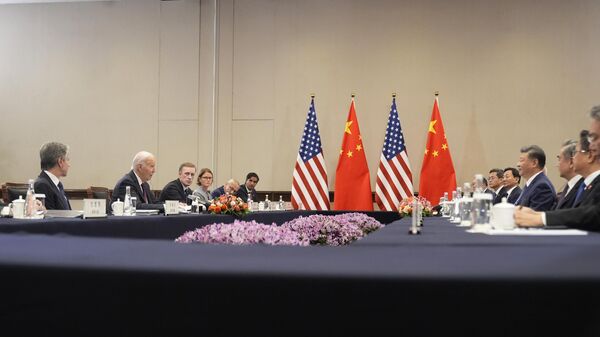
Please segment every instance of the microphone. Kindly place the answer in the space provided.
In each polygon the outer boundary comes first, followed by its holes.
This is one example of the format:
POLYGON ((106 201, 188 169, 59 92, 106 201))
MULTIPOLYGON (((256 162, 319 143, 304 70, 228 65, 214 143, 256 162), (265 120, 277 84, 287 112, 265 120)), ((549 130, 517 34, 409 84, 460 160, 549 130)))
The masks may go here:
MULTIPOLYGON (((192 194, 193 195, 188 195, 187 198, 198 203, 198 207, 202 209, 200 210, 199 208, 198 212, 201 211, 206 211, 210 205, 210 202, 206 203, 200 201, 200 197, 192 194)), ((193 208, 193 205, 192 206, 193 208)))

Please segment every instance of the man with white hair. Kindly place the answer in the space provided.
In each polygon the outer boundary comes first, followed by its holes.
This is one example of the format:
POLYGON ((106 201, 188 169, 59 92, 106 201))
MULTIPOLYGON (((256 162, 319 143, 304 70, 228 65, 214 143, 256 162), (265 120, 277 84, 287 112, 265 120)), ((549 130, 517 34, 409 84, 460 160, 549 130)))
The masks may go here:
POLYGON ((211 195, 212 199, 217 198, 225 194, 230 195, 228 194, 235 195, 240 188, 240 184, 237 180, 232 178, 227 181, 224 185, 219 187, 212 192, 211 195))
POLYGON ((156 158, 152 153, 145 151, 141 151, 134 156, 131 171, 124 175, 116 184, 113 190, 112 199, 112 203, 118 199, 122 201, 125 199, 126 187, 130 185, 130 192, 132 197, 136 197, 138 201, 136 207, 139 209, 163 209, 163 205, 157 203, 148 183, 155 172, 156 164, 156 158))

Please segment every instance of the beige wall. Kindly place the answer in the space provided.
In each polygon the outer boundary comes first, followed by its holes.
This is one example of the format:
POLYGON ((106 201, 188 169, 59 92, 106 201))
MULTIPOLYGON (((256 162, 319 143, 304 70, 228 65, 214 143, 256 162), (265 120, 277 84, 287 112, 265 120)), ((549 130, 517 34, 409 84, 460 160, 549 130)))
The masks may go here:
POLYGON ((596 42, 600 31, 600 3, 594 0, 562 1, 415 1, 303 0, 193 1, 124 0, 116 2, 10 5, 0 5, 0 181, 23 181, 39 172, 37 151, 44 140, 56 139, 71 145, 72 168, 64 183, 69 188, 84 188, 90 185, 110 186, 129 168, 132 155, 143 148, 158 154, 158 172, 151 184, 158 189, 175 176, 179 162, 188 161, 213 168, 219 184, 231 176, 242 179, 250 169, 261 175, 260 189, 290 190, 292 172, 311 92, 316 94, 316 105, 331 189, 351 94, 355 92, 358 116, 373 182, 382 144, 392 91, 398 93, 398 108, 408 147, 416 189, 434 91, 440 90, 441 110, 459 181, 468 181, 473 173, 515 164, 521 145, 537 143, 547 150, 550 177, 557 186, 563 184, 553 166, 560 142, 587 126, 586 111, 600 100, 600 45, 596 42))

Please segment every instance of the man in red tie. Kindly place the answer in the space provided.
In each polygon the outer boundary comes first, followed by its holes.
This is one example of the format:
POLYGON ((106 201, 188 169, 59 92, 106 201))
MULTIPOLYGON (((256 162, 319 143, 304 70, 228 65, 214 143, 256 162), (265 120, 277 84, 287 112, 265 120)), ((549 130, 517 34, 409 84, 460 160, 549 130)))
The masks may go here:
POLYGON ((136 208, 141 209, 163 209, 163 204, 158 203, 155 201, 155 197, 148 183, 151 179, 156 169, 156 158, 152 153, 145 151, 140 151, 133 157, 132 169, 117 182, 113 190, 112 199, 112 203, 118 199, 125 200, 126 186, 130 186, 131 196, 137 198, 138 202, 136 208))

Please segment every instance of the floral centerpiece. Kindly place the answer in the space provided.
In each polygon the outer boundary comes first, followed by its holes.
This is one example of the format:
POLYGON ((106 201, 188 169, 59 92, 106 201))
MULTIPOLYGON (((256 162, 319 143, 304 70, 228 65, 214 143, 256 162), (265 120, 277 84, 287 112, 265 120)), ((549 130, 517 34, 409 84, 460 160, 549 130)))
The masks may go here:
POLYGON ((241 216, 249 212, 248 205, 240 198, 233 195, 228 195, 226 194, 212 200, 211 204, 208 208, 208 211, 213 214, 228 214, 236 216, 241 216))
POLYGON ((301 217, 284 223, 281 227, 288 227, 299 233, 302 239, 308 239, 312 245, 326 245, 337 246, 344 245, 361 238, 371 232, 384 226, 373 218, 361 213, 345 213, 333 216, 313 215, 306 217, 301 217))
POLYGON ((252 244, 285 245, 300 246, 309 246, 309 241, 304 238, 300 238, 299 233, 295 232, 288 228, 275 225, 277 224, 268 225, 251 221, 243 221, 235 220, 233 224, 217 223, 205 226, 195 230, 187 232, 175 240, 175 242, 184 243, 191 243, 195 242, 202 243, 243 245, 252 244))
POLYGON ((426 217, 428 216, 432 216, 433 208, 430 202, 426 199, 420 196, 414 197, 410 197, 402 200, 399 206, 398 210, 401 216, 412 216, 413 204, 415 198, 421 206, 422 210, 422 216, 426 217))
POLYGON ((279 226, 275 224, 267 225, 252 221, 236 221, 232 224, 219 223, 211 224, 195 230, 187 232, 174 241, 182 243, 192 243, 233 244, 237 245, 252 244, 287 245, 308 246, 309 244, 338 246, 347 244, 363 237, 369 233, 384 226, 373 218, 361 213, 345 213, 333 216, 315 215, 294 219, 279 226))

